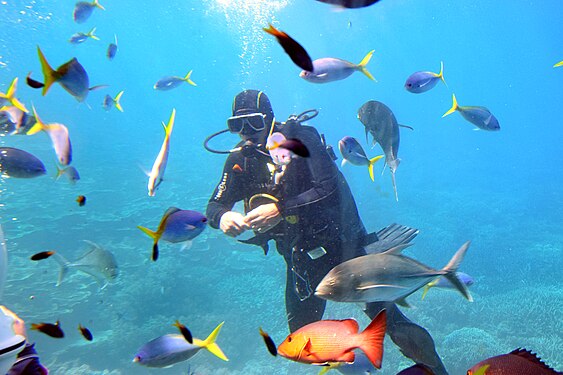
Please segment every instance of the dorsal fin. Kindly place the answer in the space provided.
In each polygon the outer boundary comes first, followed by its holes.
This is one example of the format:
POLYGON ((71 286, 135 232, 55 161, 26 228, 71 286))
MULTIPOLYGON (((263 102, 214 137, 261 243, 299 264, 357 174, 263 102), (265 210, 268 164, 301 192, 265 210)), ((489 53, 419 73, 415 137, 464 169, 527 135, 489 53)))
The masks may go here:
POLYGON ((397 255, 401 254, 402 250, 414 244, 412 243, 408 243, 410 244, 401 244, 391 248, 380 254, 393 255, 397 255))
POLYGON ((525 359, 536 365, 537 365, 550 372, 554 374, 560 374, 562 373, 556 371, 552 368, 550 367, 539 358, 536 353, 533 353, 529 350, 522 348, 518 348, 508 354, 513 355, 515 355, 525 359))

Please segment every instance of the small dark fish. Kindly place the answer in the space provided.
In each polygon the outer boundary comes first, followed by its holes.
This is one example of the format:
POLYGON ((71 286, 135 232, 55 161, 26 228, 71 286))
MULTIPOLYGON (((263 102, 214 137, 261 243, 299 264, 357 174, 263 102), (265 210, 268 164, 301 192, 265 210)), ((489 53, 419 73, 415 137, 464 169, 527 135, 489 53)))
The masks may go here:
POLYGON ((77 201, 79 206, 84 206, 86 203, 86 197, 83 195, 79 195, 76 200, 76 203, 77 201))
POLYGON ((277 347, 272 338, 260 327, 259 330, 260 335, 263 337, 265 343, 267 348, 271 355, 276 356, 277 356, 277 347))
POLYGON ((288 54, 292 61, 303 70, 311 72, 313 71, 313 64, 311 59, 309 55, 305 49, 296 41, 284 32, 278 30, 270 24, 268 28, 262 29, 269 34, 274 36, 287 54, 288 54))
POLYGON ((58 320, 55 324, 47 323, 41 323, 37 324, 33 323, 31 325, 31 329, 39 331, 51 337, 56 338, 62 338, 64 337, 64 333, 61 328, 60 326, 60 322, 58 320))
POLYGON ((193 344, 193 337, 191 333, 187 327, 179 322, 177 319, 176 322, 172 325, 178 328, 187 342, 191 344, 193 344))
POLYGON ((453 102, 452 107, 441 117, 443 118, 456 111, 457 111, 468 121, 480 129, 488 131, 499 131, 500 127, 499 123, 495 116, 486 108, 481 106, 459 106, 456 99, 455 94, 452 94, 452 98, 453 102))
POLYGON ((78 44, 82 43, 88 39, 89 38, 96 40, 100 40, 99 39, 94 33, 97 27, 93 27, 88 33, 78 32, 72 35, 70 39, 69 40, 70 43, 74 44, 78 44))
POLYGON ((36 261, 37 261, 49 258, 51 256, 56 252, 52 251, 44 251, 35 254, 30 257, 31 260, 36 261))
POLYGON ((110 43, 107 50, 107 57, 109 60, 113 60, 115 58, 117 51, 118 48, 117 43, 117 37, 118 36, 114 35, 115 41, 115 43, 110 43))
POLYGON ((435 373, 430 369, 426 366, 422 364, 416 364, 412 366, 403 370, 396 375, 435 375, 435 373))
POLYGON ((50 66, 40 48, 38 46, 38 53, 44 77, 44 83, 34 80, 28 75, 26 80, 28 85, 33 88, 42 88, 42 95, 45 96, 53 83, 57 82, 70 94, 80 102, 84 101, 90 91, 105 87, 104 85, 89 87, 89 78, 86 71, 76 58, 72 59, 60 66, 55 70, 50 66))
POLYGON ((37 158, 33 155, 25 151, 19 149, 8 147, 0 147, 0 176, 3 176, 17 178, 32 178, 44 175, 46 171, 44 164, 37 158))
POLYGON ((88 329, 80 324, 79 324, 78 328, 82 335, 86 340, 91 341, 93 340, 93 336, 89 329, 88 329))
POLYGON ((509 353, 489 358, 480 362, 472 367, 467 371, 467 375, 502 375, 506 374, 517 375, 523 374, 546 375, 556 375, 561 374, 548 366, 535 354, 528 350, 519 348, 509 353))
POLYGON ((84 23, 91 15, 94 9, 97 8, 104 10, 106 9, 100 4, 98 0, 93 0, 92 2, 88 2, 82 1, 76 3, 73 15, 74 21, 78 23, 84 23))
POLYGON ((370 6, 378 2, 380 0, 316 0, 325 3, 334 5, 340 7, 349 8, 353 9, 354 8, 360 8, 370 6))
POLYGON ((278 147, 286 149, 290 151, 296 155, 303 157, 309 157, 310 153, 306 146, 298 139, 294 138, 290 138, 281 142, 278 146, 278 147))
POLYGON ((191 69, 185 77, 172 76, 168 76, 164 77, 157 81, 153 87, 156 90, 165 91, 170 90, 177 87, 184 82, 186 82, 193 86, 197 86, 197 84, 190 79, 192 73, 191 69))

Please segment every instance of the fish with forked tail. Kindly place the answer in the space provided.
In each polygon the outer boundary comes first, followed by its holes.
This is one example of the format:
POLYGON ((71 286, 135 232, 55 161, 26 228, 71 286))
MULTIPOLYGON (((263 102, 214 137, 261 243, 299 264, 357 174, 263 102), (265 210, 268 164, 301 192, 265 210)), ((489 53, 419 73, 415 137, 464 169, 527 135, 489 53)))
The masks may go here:
POLYGON ((457 101, 455 94, 452 94, 452 99, 453 103, 451 108, 441 118, 448 116, 456 111, 460 113, 464 119, 476 126, 477 128, 488 131, 500 131, 500 126, 498 120, 487 108, 480 106, 460 106, 457 101))
POLYGON ((57 283, 57 287, 61 284, 69 269, 72 268, 85 273, 95 278, 97 282, 101 285, 101 289, 105 288, 109 281, 113 281, 118 275, 118 267, 114 256, 112 253, 93 242, 84 240, 90 247, 90 249, 74 261, 69 261, 56 251, 52 258, 53 258, 58 262, 61 267, 57 283))
POLYGON ((315 295, 321 298, 341 302, 362 302, 393 301, 404 306, 408 306, 406 298, 430 282, 441 276, 446 277, 466 299, 472 302, 472 298, 465 284, 456 276, 456 272, 470 245, 470 240, 462 245, 443 269, 437 270, 427 266, 409 257, 402 255, 401 251, 411 244, 400 245, 381 253, 369 254, 346 261, 333 268, 323 279, 316 288, 315 295))

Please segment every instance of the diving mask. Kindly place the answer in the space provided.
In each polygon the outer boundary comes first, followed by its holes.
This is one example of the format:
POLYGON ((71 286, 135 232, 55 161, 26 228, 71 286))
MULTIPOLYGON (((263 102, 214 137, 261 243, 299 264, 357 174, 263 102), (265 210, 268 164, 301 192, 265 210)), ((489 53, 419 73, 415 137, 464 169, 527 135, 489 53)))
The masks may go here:
POLYGON ((236 133, 244 135, 249 135, 261 131, 266 128, 265 119, 266 115, 262 113, 252 113, 250 114, 240 115, 229 117, 227 121, 228 128, 231 133, 236 133))

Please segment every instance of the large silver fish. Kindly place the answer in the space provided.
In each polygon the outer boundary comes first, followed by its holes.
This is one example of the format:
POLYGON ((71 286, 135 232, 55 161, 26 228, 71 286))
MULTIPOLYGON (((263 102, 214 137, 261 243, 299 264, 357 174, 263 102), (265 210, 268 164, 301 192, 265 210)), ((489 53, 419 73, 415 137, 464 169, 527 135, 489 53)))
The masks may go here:
POLYGON ((46 171, 44 164, 35 156, 23 150, 9 147, 0 147, 0 177, 25 178, 32 178, 44 175, 46 171))
POLYGON ((436 270, 408 257, 401 254, 402 250, 411 244, 400 245, 378 254, 370 254, 349 260, 333 268, 322 280, 315 291, 315 295, 321 298, 341 302, 363 302, 392 301, 407 306, 405 298, 439 277, 444 275, 466 299, 473 301, 465 284, 457 278, 456 272, 470 244, 470 240, 460 247, 447 265, 442 270, 436 270))
POLYGON ((115 279, 118 275, 118 267, 114 256, 112 253, 93 242, 85 240, 85 241, 90 247, 90 249, 73 262, 69 261, 57 252, 52 257, 60 264, 61 268, 57 284, 59 286, 68 272, 69 269, 72 268, 85 273, 95 278, 98 283, 100 284, 102 289, 111 281, 115 279))
POLYGON ((392 181, 396 199, 398 202, 398 197, 395 178, 395 173, 400 161, 398 157, 398 151, 400 140, 399 129, 399 125, 392 111, 384 104, 378 101, 370 100, 361 106, 358 112, 358 119, 365 125, 366 141, 368 133, 371 134, 375 142, 379 143, 385 155, 385 164, 388 165, 391 172, 392 181))

